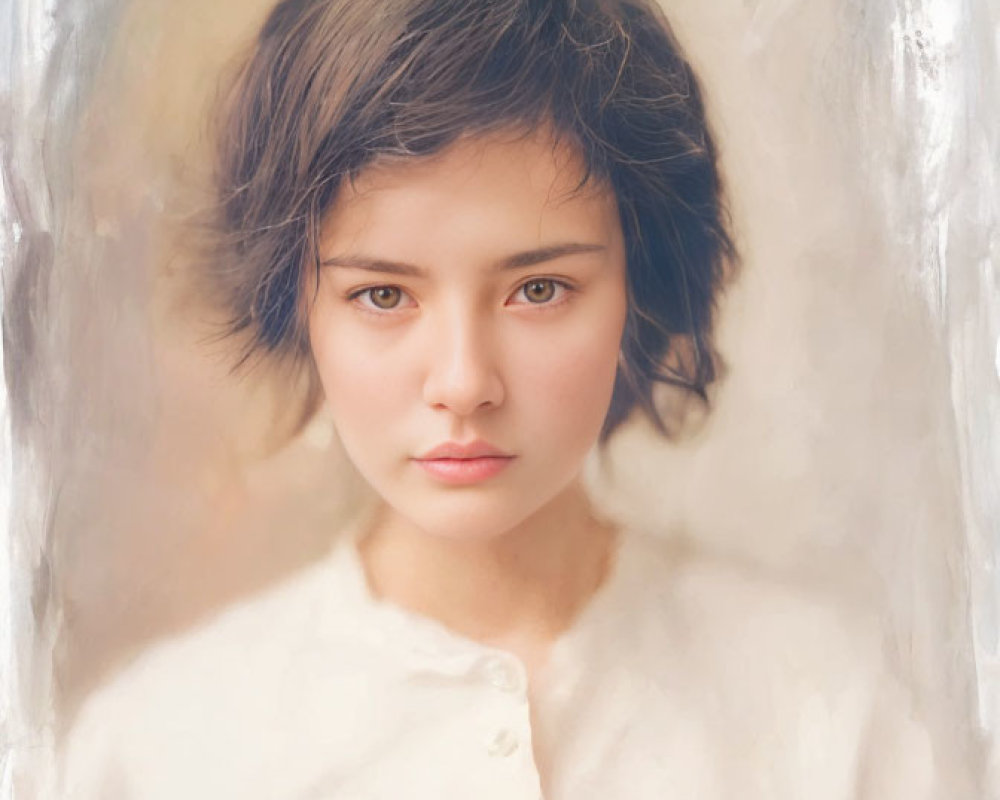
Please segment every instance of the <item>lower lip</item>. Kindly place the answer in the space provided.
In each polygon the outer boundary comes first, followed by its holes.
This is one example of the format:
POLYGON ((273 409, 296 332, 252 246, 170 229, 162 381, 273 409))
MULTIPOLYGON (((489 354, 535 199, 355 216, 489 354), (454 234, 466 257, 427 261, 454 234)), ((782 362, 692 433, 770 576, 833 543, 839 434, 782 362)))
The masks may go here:
POLYGON ((477 483, 488 479, 500 473, 512 461, 514 457, 482 457, 470 459, 442 459, 416 460, 417 464, 428 473, 440 481, 453 485, 465 485, 477 483))

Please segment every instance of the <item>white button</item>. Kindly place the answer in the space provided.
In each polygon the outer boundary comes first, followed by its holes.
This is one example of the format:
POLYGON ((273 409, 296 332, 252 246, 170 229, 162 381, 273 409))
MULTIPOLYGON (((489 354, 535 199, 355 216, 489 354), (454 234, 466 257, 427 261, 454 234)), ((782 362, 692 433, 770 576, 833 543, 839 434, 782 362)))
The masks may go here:
POLYGON ((517 692, 523 687, 517 667, 500 657, 494 657, 487 661, 484 668, 485 675, 492 686, 505 692, 517 692))
POLYGON ((515 734, 507 729, 498 732, 491 742, 488 749, 489 755, 499 757, 507 757, 513 754, 519 748, 519 742, 515 734))

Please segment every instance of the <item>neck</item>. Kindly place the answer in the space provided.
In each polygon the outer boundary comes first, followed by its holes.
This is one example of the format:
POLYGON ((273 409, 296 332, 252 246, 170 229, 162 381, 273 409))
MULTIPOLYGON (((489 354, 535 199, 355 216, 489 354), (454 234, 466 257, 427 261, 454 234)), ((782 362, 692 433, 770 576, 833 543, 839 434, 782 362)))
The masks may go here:
POLYGON ((453 539, 426 533, 382 505, 358 545, 372 593, 419 614, 436 619, 455 632, 483 643, 518 650, 539 649, 565 631, 606 577, 614 536, 614 526, 596 517, 582 487, 575 483, 551 503, 502 535, 482 541, 453 539))

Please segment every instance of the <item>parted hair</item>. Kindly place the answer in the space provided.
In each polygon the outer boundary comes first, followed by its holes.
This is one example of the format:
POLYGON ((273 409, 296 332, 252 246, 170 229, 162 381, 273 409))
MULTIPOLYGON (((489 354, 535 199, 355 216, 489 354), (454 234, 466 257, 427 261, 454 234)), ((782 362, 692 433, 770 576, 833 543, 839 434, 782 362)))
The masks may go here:
MULTIPOLYGON (((663 434, 669 433, 652 395, 657 383, 680 387, 705 401, 719 365, 711 334, 716 297, 735 258, 713 142, 696 78, 658 8, 641 0, 284 0, 274 8, 222 96, 213 130, 217 145, 208 278, 212 296, 226 314, 225 333, 241 340, 238 367, 266 353, 301 365, 312 365, 305 317, 308 270, 319 270, 319 232, 341 186, 377 160, 431 156, 463 136, 519 128, 528 131, 546 126, 576 149, 586 170, 580 185, 597 180, 614 189, 626 244, 628 312, 612 402, 600 436, 602 445, 638 405, 663 434)), ((308 403, 315 404, 319 392, 314 380, 308 403)))

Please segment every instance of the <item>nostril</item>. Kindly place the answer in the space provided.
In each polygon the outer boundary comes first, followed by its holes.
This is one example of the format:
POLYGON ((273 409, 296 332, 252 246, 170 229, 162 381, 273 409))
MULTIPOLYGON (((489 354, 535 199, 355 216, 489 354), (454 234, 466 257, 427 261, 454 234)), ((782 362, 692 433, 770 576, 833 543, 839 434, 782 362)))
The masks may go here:
POLYGON ((502 378, 492 359, 470 354, 466 347, 430 371, 426 377, 424 385, 424 400, 429 406, 448 409, 459 415, 468 415, 480 409, 499 405, 504 399, 504 387, 502 378))

